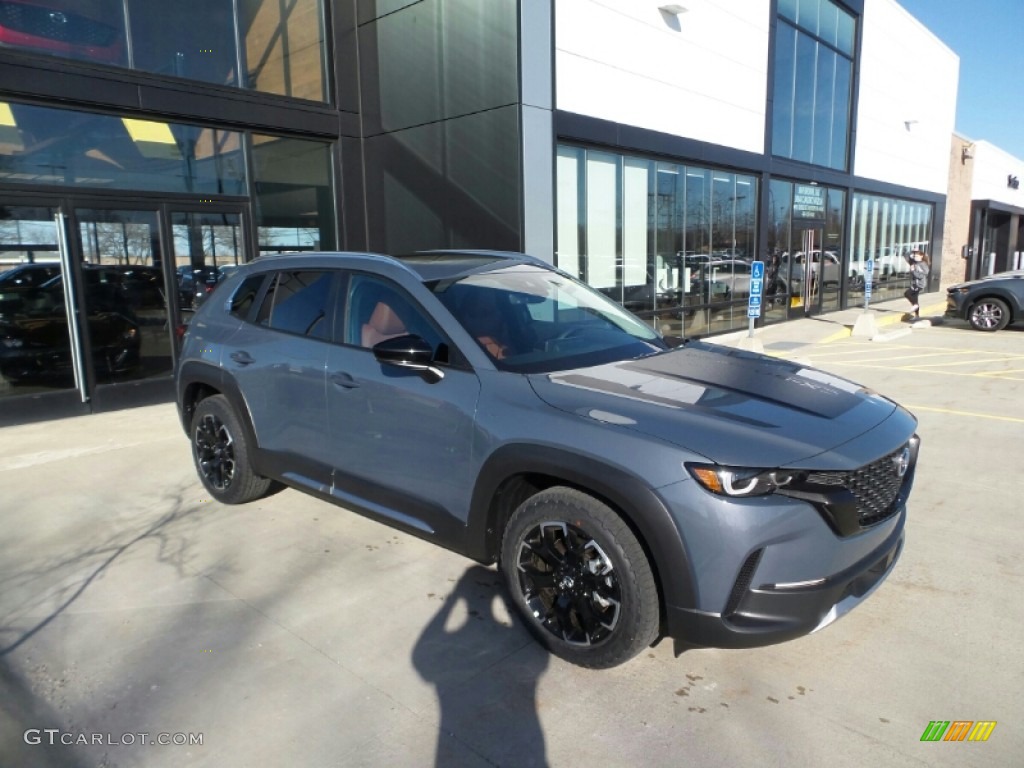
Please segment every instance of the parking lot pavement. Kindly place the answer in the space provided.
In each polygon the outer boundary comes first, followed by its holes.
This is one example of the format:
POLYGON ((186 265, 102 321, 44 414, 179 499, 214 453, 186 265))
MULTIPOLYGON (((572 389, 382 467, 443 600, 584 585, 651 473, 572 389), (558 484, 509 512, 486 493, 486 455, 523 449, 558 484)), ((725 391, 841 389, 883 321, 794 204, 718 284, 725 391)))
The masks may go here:
POLYGON ((821 632, 783 645, 746 651, 694 650, 676 658, 664 642, 622 667, 598 672, 571 667, 537 648, 505 606, 497 572, 289 489, 245 507, 225 507, 205 499, 172 405, 0 429, 0 476, 4 483, 0 547, 0 764, 15 766, 430 766, 658 766, 699 765, 970 766, 1019 765, 1024 754, 1022 549, 1020 448, 1024 425, 1024 328, 983 335, 954 322, 923 326, 883 344, 850 336, 839 317, 763 329, 766 350, 856 380, 908 406, 918 416, 923 443, 904 554, 890 578, 857 610, 821 632), (920 741, 934 720, 998 722, 986 743, 920 741), (160 745, 147 742, 190 740, 203 743, 160 745))

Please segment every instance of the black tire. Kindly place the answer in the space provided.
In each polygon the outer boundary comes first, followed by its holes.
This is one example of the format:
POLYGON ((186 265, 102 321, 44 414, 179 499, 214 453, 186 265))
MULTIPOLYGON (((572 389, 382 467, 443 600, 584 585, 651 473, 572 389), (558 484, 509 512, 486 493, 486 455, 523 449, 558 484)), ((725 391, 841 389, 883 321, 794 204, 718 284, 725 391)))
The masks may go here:
POLYGON ((609 668, 626 662, 652 644, 659 634, 660 616, 658 594, 652 570, 642 546, 625 522, 609 507, 583 492, 563 487, 553 487, 528 499, 513 513, 504 531, 500 566, 511 596, 532 634, 554 654, 574 664, 590 668, 609 668))
POLYGON ((995 298, 985 298, 976 302, 970 307, 967 319, 973 329, 985 332, 993 332, 1004 329, 1010 322, 1010 311, 1008 305, 1002 300, 995 298))
POLYGON ((198 474, 205 487, 216 500, 225 504, 240 504, 252 501, 265 495, 271 487, 271 481, 255 474, 252 469, 249 457, 249 448, 241 423, 225 397, 221 395, 215 395, 200 401, 195 408, 190 428, 193 457, 198 474))

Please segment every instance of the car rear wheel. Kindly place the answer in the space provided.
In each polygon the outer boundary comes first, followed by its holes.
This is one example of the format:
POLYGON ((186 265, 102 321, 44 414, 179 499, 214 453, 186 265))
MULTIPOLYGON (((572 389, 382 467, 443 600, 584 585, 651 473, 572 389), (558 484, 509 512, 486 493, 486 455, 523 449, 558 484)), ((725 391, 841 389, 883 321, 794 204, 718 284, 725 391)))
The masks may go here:
POLYGON ((968 315, 968 321, 973 328, 980 331, 991 332, 997 331, 1006 327, 1010 319, 1010 311, 1006 303, 996 298, 985 298, 975 303, 970 309, 968 315))
POLYGON ((256 474, 251 467, 249 457, 249 447, 239 420, 224 395, 216 395, 204 399, 196 406, 191 425, 192 451, 197 471, 205 487, 216 500, 226 504, 242 504, 256 499, 266 494, 270 487, 271 481, 256 474))
POLYGON ((600 501, 572 488, 554 487, 531 497, 516 510, 507 524, 502 544, 501 568, 513 600, 532 634, 551 652, 572 663, 588 668, 609 668, 625 662, 652 644, 658 635, 660 614, 657 589, 651 567, 640 543, 621 517, 600 501))

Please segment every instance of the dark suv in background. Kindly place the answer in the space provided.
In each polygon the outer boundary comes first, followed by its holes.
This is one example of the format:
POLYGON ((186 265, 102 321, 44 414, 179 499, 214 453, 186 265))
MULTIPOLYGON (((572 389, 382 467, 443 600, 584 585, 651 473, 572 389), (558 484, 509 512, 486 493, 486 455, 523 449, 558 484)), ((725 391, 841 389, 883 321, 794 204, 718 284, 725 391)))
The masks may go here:
POLYGON ((748 647, 783 641, 824 627, 862 601, 888 575, 900 553, 918 449, 914 417, 894 402, 841 378, 794 363, 708 344, 663 337, 618 305, 559 270, 527 256, 492 252, 431 252, 396 258, 367 254, 313 254, 260 258, 226 278, 197 312, 187 332, 177 376, 178 407, 200 478, 215 499, 232 504, 258 499, 277 481, 384 522, 484 563, 498 562, 514 602, 532 633, 553 652, 581 666, 608 667, 626 661, 665 633, 675 639, 677 651, 688 646, 748 647))

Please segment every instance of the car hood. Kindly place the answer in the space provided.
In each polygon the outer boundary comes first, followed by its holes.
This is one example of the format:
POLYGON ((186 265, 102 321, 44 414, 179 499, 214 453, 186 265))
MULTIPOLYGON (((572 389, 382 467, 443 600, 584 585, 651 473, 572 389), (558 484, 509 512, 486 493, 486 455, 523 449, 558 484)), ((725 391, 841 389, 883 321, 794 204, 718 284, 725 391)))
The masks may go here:
POLYGON ((580 416, 625 427, 672 443, 720 464, 739 466, 815 467, 810 459, 856 438, 888 419, 899 408, 895 403, 852 382, 812 368, 758 354, 691 341, 678 349, 642 358, 569 371, 528 376, 535 393, 548 405, 580 416))
POLYGON ((986 284, 993 280, 1018 279, 1024 279, 1024 270, 1018 270, 1006 272, 995 273, 973 280, 951 286, 946 290, 953 291, 962 288, 986 284))

